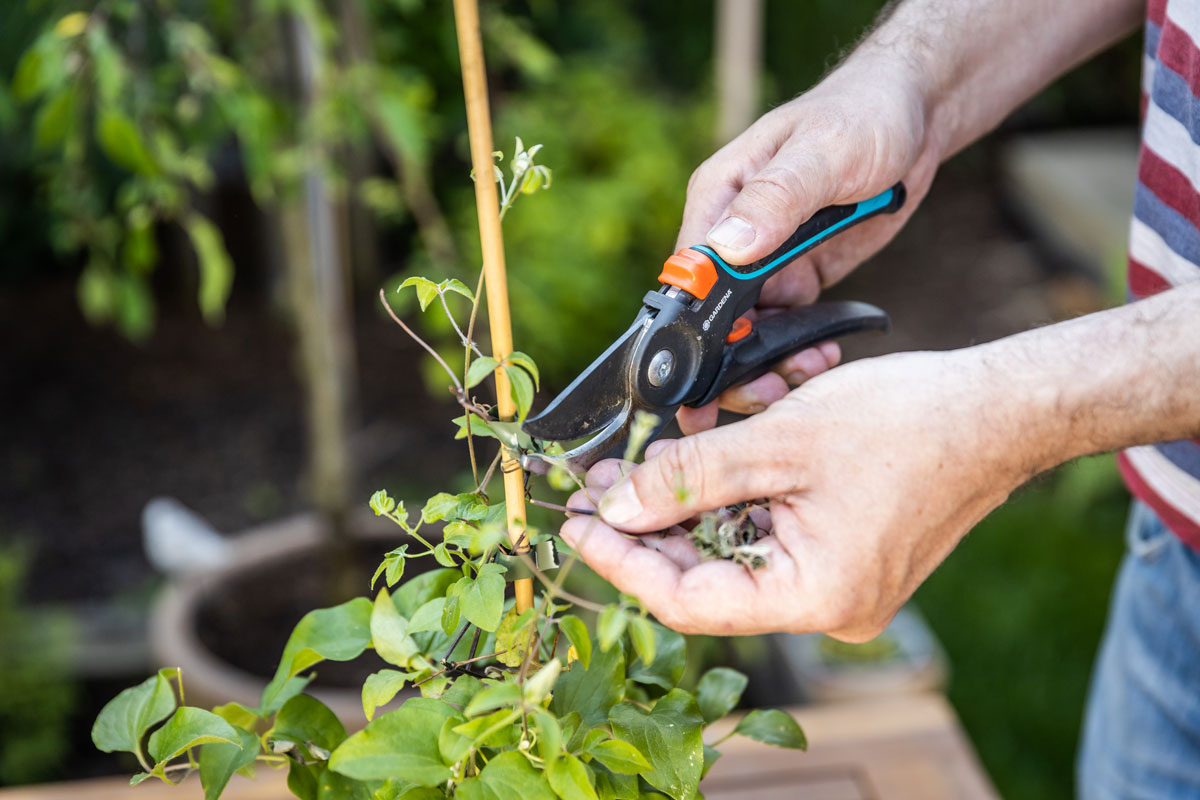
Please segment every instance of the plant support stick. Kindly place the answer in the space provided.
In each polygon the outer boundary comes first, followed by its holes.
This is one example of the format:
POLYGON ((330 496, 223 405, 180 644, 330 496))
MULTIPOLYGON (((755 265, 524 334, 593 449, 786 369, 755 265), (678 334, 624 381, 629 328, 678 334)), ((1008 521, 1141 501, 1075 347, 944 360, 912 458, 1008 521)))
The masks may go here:
MULTIPOLYGON (((499 199, 493 175, 493 146, 485 70, 477 4, 476 0, 454 0, 454 10, 464 88, 477 210, 480 233, 490 332, 494 357, 501 361, 513 351, 511 323, 507 293, 506 270, 499 212, 499 199)), ((524 477, 519 461, 506 457, 502 466, 509 538, 515 546, 521 538, 525 520, 524 477)), ((513 419, 517 410, 511 395, 509 380, 503 369, 498 369, 495 373, 499 417, 513 419)), ((514 581, 517 612, 521 613, 532 607, 532 579, 526 578, 514 581)), ((528 550, 528 544, 515 548, 522 552, 528 550)))

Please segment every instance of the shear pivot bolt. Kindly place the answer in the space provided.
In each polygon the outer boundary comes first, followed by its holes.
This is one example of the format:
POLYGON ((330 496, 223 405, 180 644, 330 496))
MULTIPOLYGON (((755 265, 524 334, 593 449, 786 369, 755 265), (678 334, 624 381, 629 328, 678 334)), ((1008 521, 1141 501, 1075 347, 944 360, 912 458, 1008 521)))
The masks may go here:
POLYGON ((651 385, 658 387, 664 384, 670 376, 673 370, 674 362, 674 357, 672 352, 666 349, 657 352, 651 360, 648 370, 648 379, 651 385))

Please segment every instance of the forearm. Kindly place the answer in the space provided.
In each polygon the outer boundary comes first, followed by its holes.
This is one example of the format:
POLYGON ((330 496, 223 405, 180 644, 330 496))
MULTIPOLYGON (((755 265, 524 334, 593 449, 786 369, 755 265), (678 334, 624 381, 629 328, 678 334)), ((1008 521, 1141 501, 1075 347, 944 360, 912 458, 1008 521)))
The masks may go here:
POLYGON ((982 447, 1019 481, 1078 456, 1133 446, 1200 436, 1200 281, 1128 305, 1035 330, 959 352, 969 359, 978 405, 982 447))
POLYGON ((891 74, 913 83, 925 103, 926 130, 944 160, 992 129, 1012 110, 1057 77, 1126 34, 1140 22, 1145 0, 907 0, 903 0, 842 65, 847 69, 891 74))

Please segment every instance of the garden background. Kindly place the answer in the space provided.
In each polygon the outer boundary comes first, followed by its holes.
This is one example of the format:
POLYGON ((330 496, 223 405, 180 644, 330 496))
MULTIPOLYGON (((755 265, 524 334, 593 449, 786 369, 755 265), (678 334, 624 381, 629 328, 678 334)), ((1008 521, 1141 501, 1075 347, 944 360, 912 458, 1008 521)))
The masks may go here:
MULTIPOLYGON (((311 507, 362 507, 375 487, 412 499, 468 480, 445 424, 453 405, 415 346, 382 315, 375 293, 414 274, 472 280, 479 261, 451 4, 442 0, 166 0, 87 3, 31 0, 0 8, 0 442, 0 785, 122 771, 120 762, 92 751, 87 733, 98 706, 146 669, 97 668, 83 643, 137 626, 162 578, 144 556, 140 514, 149 499, 175 496, 225 534, 311 507), (306 442, 323 437, 304 398, 332 401, 346 436, 342 458, 314 459, 306 442), (332 274, 338 288, 305 317, 294 295, 297 264, 310 266, 318 296, 332 274), (313 342, 338 324, 347 332, 330 355, 313 342), (309 378, 314 364, 333 364, 333 385, 309 378), (332 233, 317 242, 310 233, 322 219, 332 233)), ((505 224, 516 344, 537 358, 550 389, 561 387, 628 323, 673 243, 689 173, 715 147, 714 7, 709 1, 533 0, 483 3, 497 147, 508 153, 520 135, 555 172, 552 190, 528 197, 505 224)), ((973 532, 915 598, 950 657, 949 696, 1002 795, 1023 798, 1068 797, 1079 716, 1121 544, 1126 499, 1110 459, 1092 459, 1038 480, 973 532)), ((963 347, 1120 299, 1120 259, 1088 266, 1040 244, 1005 178, 1011 144, 1056 129, 1135 129, 1141 37, 1135 37, 1053 85, 943 170, 922 210, 895 243, 833 293, 879 304, 891 312, 896 332, 886 340, 849 346, 853 357, 902 349, 963 347)), ((864 31, 882 4, 865 0, 766 0, 760 112, 815 82, 864 31)), ((430 313, 419 323, 432 338, 449 334, 430 313)))

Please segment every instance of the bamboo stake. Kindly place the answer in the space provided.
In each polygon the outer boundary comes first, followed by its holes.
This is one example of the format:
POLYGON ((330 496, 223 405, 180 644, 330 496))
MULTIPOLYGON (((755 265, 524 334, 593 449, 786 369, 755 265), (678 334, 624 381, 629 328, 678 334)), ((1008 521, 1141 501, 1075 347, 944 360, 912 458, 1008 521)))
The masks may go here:
MULTIPOLYGON (((497 187, 493 179, 493 146, 484 58, 481 38, 477 0, 454 0, 454 10, 464 88, 480 237, 490 331, 494 357, 501 361, 513 351, 513 345, 497 187)), ((521 538, 526 516, 524 497, 524 475, 519 461, 506 457, 502 465, 509 538, 514 547, 521 538)), ((499 416, 503 419, 512 419, 516 413, 508 379, 502 369, 495 372, 499 416)), ((532 607, 533 595, 532 579, 527 578, 514 581, 517 612, 521 613, 532 607)), ((528 550, 528 544, 516 548, 520 553, 528 550)))

